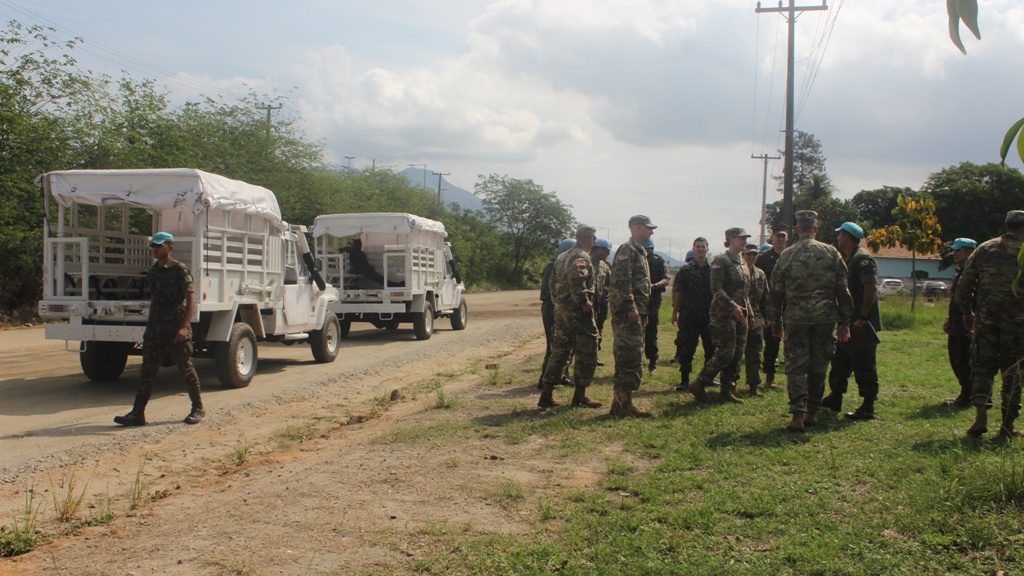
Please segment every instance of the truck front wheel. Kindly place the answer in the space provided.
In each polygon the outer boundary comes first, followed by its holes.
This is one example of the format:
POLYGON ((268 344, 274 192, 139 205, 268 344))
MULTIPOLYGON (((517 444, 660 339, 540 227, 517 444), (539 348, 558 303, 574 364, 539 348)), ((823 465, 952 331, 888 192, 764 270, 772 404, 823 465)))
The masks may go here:
POLYGON ((459 306, 452 314, 450 318, 452 329, 457 331, 465 329, 468 321, 468 309, 465 300, 462 300, 459 306))
POLYGON ((125 368, 129 351, 131 347, 131 343, 100 341, 92 341, 80 343, 80 361, 83 372, 90 380, 98 382, 106 382, 118 379, 125 368))
POLYGON ((423 312, 413 314, 413 323, 415 336, 419 340, 426 340, 431 337, 433 330, 434 312, 433 305, 429 302, 425 302, 423 312))
POLYGON ((340 345, 341 333, 340 323, 334 313, 328 312, 321 330, 312 331, 310 337, 310 342, 314 359, 319 363, 329 363, 334 361, 338 354, 340 345))
POLYGON ((218 379, 223 386, 229 388, 240 388, 248 386, 255 374, 258 361, 256 340, 255 333, 249 325, 243 322, 237 322, 232 327, 228 342, 217 342, 215 353, 216 357, 215 361, 218 379))

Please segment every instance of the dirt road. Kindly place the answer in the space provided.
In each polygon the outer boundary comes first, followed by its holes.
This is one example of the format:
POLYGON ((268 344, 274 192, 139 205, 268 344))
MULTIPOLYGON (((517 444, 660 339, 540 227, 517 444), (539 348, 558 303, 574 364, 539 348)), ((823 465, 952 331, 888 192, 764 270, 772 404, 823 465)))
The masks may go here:
MULTIPOLYGON (((0 331, 0 519, 0 537, 24 508, 29 487, 34 489, 39 531, 50 540, 26 554, 0 560, 0 574, 341 574, 358 565, 373 572, 408 557, 387 548, 368 552, 367 542, 351 539, 342 547, 317 531, 315 550, 298 553, 312 537, 300 529, 281 542, 283 525, 266 519, 301 516, 316 524, 336 516, 375 532, 381 519, 379 491, 393 493, 391 483, 400 476, 427 482, 392 504, 385 518, 455 514, 501 523, 485 503, 452 508, 449 493, 463 483, 480 484, 465 468, 447 482, 436 459, 451 463, 454 453, 474 449, 465 445, 430 456, 415 448, 386 449, 376 444, 382 434, 427 412, 439 388, 452 394, 482 381, 488 363, 512 354, 532 366, 543 348, 536 291, 469 294, 469 323, 465 331, 452 331, 446 321, 439 322, 430 341, 415 341, 411 328, 391 332, 354 326, 334 364, 314 364, 307 345, 261 347, 258 373, 249 388, 228 391, 217 386, 212 360, 196 360, 209 416, 198 427, 181 424, 189 403, 175 368, 162 368, 145 427, 128 429, 114 426, 111 418, 128 410, 138 381, 139 360, 132 358, 124 376, 112 384, 91 383, 81 373, 76 354, 65 351, 63 342, 45 341, 40 328, 0 331), (63 492, 72 469, 78 476, 75 492, 86 494, 77 520, 88 520, 109 511, 114 518, 95 527, 72 529, 56 521, 52 496, 63 492), (324 495, 325 501, 311 506, 306 500, 311 492, 324 495)), ((507 396, 517 405, 536 392, 518 382, 507 396)))

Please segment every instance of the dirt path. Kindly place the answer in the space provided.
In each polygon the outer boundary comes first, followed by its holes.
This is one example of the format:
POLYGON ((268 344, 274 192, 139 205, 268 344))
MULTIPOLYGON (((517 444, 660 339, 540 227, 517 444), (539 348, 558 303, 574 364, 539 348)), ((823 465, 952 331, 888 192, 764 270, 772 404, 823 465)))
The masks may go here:
MULTIPOLYGON (((527 442, 494 454, 493 443, 447 445, 442 437, 455 412, 462 421, 484 407, 515 412, 531 407, 534 357, 543 352, 536 291, 469 295, 470 321, 466 331, 439 330, 430 341, 415 342, 410 331, 353 330, 335 364, 314 365, 307 346, 261 348, 260 370, 249 389, 223 390, 211 385, 205 396, 210 415, 202 425, 191 427, 178 423, 189 407, 174 369, 163 369, 145 429, 114 428, 109 419, 127 409, 137 382, 137 359, 120 381, 109 385, 90 384, 79 372, 76 355, 63 351, 63 344, 42 340, 41 329, 0 331, 0 399, 0 474, 0 513, 8 518, 22 508, 26 486, 34 481, 44 532, 58 531, 50 489, 74 467, 81 484, 88 479, 83 517, 99 515, 107 506, 117 517, 107 524, 75 531, 22 556, 0 560, 0 574, 316 574, 407 570, 418 552, 416 541, 397 542, 393 535, 427 525, 460 525, 483 521, 489 530, 524 530, 513 515, 495 513, 493 503, 481 489, 508 475, 541 474, 584 486, 599 475, 584 466, 531 462, 515 456, 531 451, 527 442), (454 412, 429 408, 463 397, 464 405, 454 412), (392 442, 388 437, 399 429, 415 438, 413 442, 392 442), (480 386, 487 379, 501 379, 505 386, 480 386), (486 369, 491 362, 515 368, 486 369), (133 511, 131 492, 140 486, 133 511)), ((196 361, 203 382, 216 382, 211 362, 196 361)))

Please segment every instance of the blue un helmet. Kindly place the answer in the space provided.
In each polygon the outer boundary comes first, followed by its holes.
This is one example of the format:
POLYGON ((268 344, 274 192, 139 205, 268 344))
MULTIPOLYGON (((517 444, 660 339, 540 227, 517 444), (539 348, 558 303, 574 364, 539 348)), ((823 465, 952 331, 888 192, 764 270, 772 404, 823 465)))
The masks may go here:
POLYGON ((558 247, 559 253, 563 253, 574 247, 576 243, 575 239, 570 238, 566 238, 559 243, 558 247))
POLYGON ((643 246, 645 249, 649 249, 653 250, 654 249, 654 245, 653 241, 649 240, 645 242, 644 242, 643 246))
POLYGON ((598 238, 594 243, 594 247, 599 248, 604 248, 611 252, 613 247, 611 243, 608 239, 602 238, 598 238))

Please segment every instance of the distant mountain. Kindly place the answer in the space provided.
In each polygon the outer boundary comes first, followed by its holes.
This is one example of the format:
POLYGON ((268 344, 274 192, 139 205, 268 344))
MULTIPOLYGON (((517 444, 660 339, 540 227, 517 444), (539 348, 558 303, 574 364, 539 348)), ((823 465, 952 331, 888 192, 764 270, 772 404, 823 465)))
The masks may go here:
MULTIPOLYGON (((458 204, 462 209, 481 211, 483 210, 482 200, 469 191, 454 185, 441 176, 442 200, 446 206, 453 203, 458 204)), ((423 168, 409 167, 398 173, 406 177, 413 186, 422 188, 426 181, 426 190, 437 194, 438 176, 423 168)))

